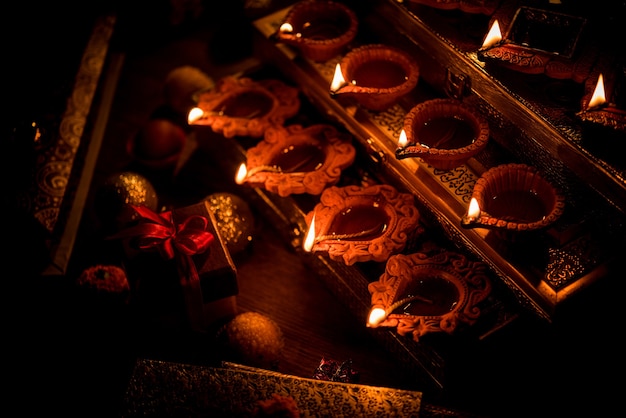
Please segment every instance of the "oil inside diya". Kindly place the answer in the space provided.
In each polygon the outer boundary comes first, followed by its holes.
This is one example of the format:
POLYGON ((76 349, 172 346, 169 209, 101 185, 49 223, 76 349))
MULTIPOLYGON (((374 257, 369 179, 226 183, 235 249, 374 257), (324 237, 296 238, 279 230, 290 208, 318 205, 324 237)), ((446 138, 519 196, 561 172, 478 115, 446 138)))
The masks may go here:
POLYGON ((414 204, 414 199, 411 194, 399 192, 390 185, 376 185, 362 188, 358 186, 332 187, 325 189, 320 198, 320 202, 306 217, 309 228, 304 244, 305 250, 315 252, 326 252, 331 259, 351 265, 356 262, 373 261, 385 261, 391 255, 403 250, 409 238, 422 232, 419 222, 419 213, 414 204))
POLYGON ((257 81, 247 78, 225 77, 218 82, 214 89, 199 92, 195 97, 197 103, 195 108, 190 111, 188 121, 190 125, 203 126, 210 126, 214 132, 220 133, 227 137, 242 136, 261 137, 265 131, 271 126, 284 123, 286 119, 296 115, 300 107, 299 92, 297 88, 285 84, 279 80, 270 79, 257 81))
POLYGON ((506 164, 494 167, 483 173, 476 183, 473 190, 469 209, 461 221, 462 226, 468 228, 479 227, 511 232, 530 231, 545 229, 558 220, 564 210, 565 202, 564 198, 551 183, 544 179, 538 171, 533 167, 522 164, 506 164))
POLYGON ((438 169, 449 170, 461 165, 484 149, 489 139, 489 126, 485 119, 467 105, 455 99, 433 99, 421 103, 413 107, 405 116, 403 129, 396 152, 396 158, 401 159, 412 157, 420 157, 427 163, 438 169))
POLYGON ((377 281, 369 284, 368 289, 371 295, 372 307, 367 325, 373 328, 381 326, 386 327, 395 327, 400 335, 411 335, 416 342, 425 334, 435 332, 442 332, 452 333, 460 323, 473 324, 480 315, 480 310, 477 305, 487 297, 491 290, 491 283, 487 275, 487 266, 480 262, 471 261, 463 255, 452 252, 443 251, 434 255, 419 253, 407 255, 397 254, 388 259, 385 271, 377 281))
POLYGON ((246 156, 245 173, 240 171, 236 180, 240 184, 245 184, 255 187, 262 187, 281 196, 306 193, 316 195, 320 194, 327 186, 336 184, 339 180, 342 171, 353 163, 356 153, 350 134, 339 132, 333 125, 319 124, 306 127, 300 125, 278 126, 268 128, 263 139, 255 146, 247 150, 246 156))
POLYGON ((318 62, 324 62, 339 54, 356 36, 358 28, 358 20, 355 13, 347 6, 339 2, 314 0, 305 0, 297 3, 290 9, 281 25, 272 37, 275 41, 296 47, 305 57, 318 62))
POLYGON ((397 48, 381 44, 370 44, 354 49, 345 55, 337 66, 330 90, 331 97, 338 99, 343 96, 352 98, 368 110, 381 111, 388 109, 402 97, 412 91, 417 84, 419 76, 419 68, 417 62, 405 52, 397 48))

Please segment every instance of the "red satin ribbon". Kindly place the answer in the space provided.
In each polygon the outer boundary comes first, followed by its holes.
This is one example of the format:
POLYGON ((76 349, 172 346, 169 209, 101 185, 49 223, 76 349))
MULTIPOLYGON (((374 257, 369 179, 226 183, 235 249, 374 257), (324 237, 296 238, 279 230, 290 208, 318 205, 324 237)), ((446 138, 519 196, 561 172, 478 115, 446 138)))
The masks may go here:
POLYGON ((131 206, 141 217, 142 222, 134 226, 125 229, 110 238, 127 238, 134 239, 133 243, 139 250, 148 251, 157 251, 167 260, 175 258, 186 302, 187 311, 192 327, 203 332, 207 326, 204 322, 202 294, 198 272, 191 258, 192 255, 205 252, 214 241, 214 235, 206 230, 209 221, 204 216, 194 215, 189 217, 179 224, 174 223, 171 211, 158 214, 145 206, 131 206))
POLYGON ((192 255, 205 252, 214 241, 214 235, 206 230, 209 221, 205 217, 198 215, 190 216, 178 225, 174 224, 171 211, 158 214, 144 206, 131 206, 142 218, 142 222, 126 229, 113 236, 112 238, 134 238, 133 244, 139 249, 145 251, 158 250, 165 259, 172 259, 177 252, 187 255, 192 255))

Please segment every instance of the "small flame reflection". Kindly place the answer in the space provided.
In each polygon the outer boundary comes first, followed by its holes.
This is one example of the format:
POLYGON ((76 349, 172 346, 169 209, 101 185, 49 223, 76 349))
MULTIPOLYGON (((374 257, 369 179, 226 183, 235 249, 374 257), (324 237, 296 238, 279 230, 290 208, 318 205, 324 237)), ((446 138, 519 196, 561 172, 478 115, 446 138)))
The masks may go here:
POLYGON ((603 79, 603 75, 600 73, 595 89, 587 107, 587 110, 600 106, 606 103, 606 99, 603 79))
POLYGON ((339 62, 336 66, 334 76, 330 86, 331 92, 336 92, 340 89, 347 84, 344 77, 342 72, 340 63, 339 62))
POLYGON ((307 233, 303 244, 303 248, 306 252, 310 252, 312 250, 315 240, 315 214, 314 214, 309 228, 307 233))
POLYGON ((188 124, 192 124, 203 117, 204 113, 204 111, 198 107, 194 107, 189 111, 188 118, 188 124))
POLYGON ((498 20, 494 20, 494 21, 488 33, 485 38, 481 48, 482 50, 490 48, 494 46, 498 43, 502 41, 502 36, 498 20))
POLYGON ((247 176, 247 171, 246 164, 242 163, 239 168, 235 178, 235 182, 238 184, 242 184, 246 178, 247 176))

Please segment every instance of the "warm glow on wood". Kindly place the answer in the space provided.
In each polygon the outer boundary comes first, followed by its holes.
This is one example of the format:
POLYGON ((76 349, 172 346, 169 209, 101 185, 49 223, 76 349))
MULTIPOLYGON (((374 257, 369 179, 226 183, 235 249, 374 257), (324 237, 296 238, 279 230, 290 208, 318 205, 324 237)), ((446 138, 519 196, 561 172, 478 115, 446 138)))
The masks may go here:
POLYGON ((592 109, 605 103, 606 103, 606 99, 603 79, 603 75, 600 73, 595 89, 591 98, 588 105, 587 109, 592 109))
POLYGON ((238 184, 242 184, 246 178, 247 176, 247 171, 246 164, 242 163, 239 168, 235 178, 236 183, 238 184))
POLYGON ((472 198, 470 202, 467 214, 467 217, 472 220, 475 220, 479 218, 481 213, 481 210, 477 201, 475 198, 472 198))
POLYGON ((341 65, 338 63, 336 66, 334 75, 333 79, 331 83, 331 92, 336 92, 344 86, 346 85, 346 82, 341 69, 341 65))
POLYGON ((204 116, 204 111, 198 107, 194 107, 189 111, 188 118, 188 124, 192 124, 204 116))
POLYGON ((402 129, 399 136, 398 142, 397 144, 399 148, 404 148, 408 143, 408 138, 404 129, 402 129))
POLYGON ((289 33, 293 32, 293 28, 291 24, 287 22, 285 23, 284 23, 280 26, 279 31, 282 33, 289 33))
POLYGON ((303 249, 308 252, 312 250, 315 240, 315 214, 314 214, 310 225, 303 244, 303 249))
POLYGON ((384 309, 380 308, 373 308, 370 313, 368 320, 367 326, 370 327, 374 328, 376 327, 385 320, 387 316, 387 312, 384 309))
POLYGON ((494 19, 494 22, 491 27, 482 45, 482 49, 486 49, 492 47, 498 43, 502 40, 502 36, 498 21, 494 19))

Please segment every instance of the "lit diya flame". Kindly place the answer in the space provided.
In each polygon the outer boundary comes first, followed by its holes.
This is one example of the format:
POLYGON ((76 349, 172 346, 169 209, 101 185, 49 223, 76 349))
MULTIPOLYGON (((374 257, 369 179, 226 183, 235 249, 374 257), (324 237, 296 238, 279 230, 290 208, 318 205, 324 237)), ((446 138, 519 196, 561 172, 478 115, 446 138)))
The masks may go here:
POLYGON ((312 249, 315 242, 315 213, 312 218, 311 223, 303 243, 303 248, 306 252, 310 252, 312 249))
POLYGON ((474 221, 479 218, 481 214, 481 210, 477 200, 475 197, 471 198, 466 217, 470 221, 474 221))
POLYGON ((603 76, 604 75, 600 74, 595 89, 589 102, 586 110, 591 110, 600 107, 606 103, 606 99, 604 85, 603 76))
POLYGON ((335 93, 339 91, 340 89, 348 84, 345 79, 342 72, 340 63, 339 62, 336 66, 335 71, 332 82, 331 83, 330 89, 331 93, 335 93))
POLYGON ((400 307, 408 304, 415 301, 420 301, 424 303, 431 304, 434 302, 429 299, 423 297, 419 295, 413 295, 400 300, 394 303, 385 309, 378 307, 373 308, 370 312, 367 323, 367 327, 374 328, 378 327, 382 323, 384 322, 391 313, 400 307))
POLYGON ((398 142, 397 144, 398 148, 402 149, 406 147, 408 144, 408 138, 404 129, 402 129, 399 136, 398 142))
POLYGON ((201 108, 197 107, 194 107, 189 111, 188 116, 188 122, 189 124, 193 124, 204 116, 204 112, 201 108))
MULTIPOLYGON (((281 25, 279 29, 280 33, 292 33, 293 31, 293 26, 289 23, 286 22, 281 25)), ((298 36, 302 36, 299 34, 295 35, 298 36)))
POLYGON ((490 48, 496 45, 502 41, 502 36, 498 20, 494 20, 494 21, 489 31, 484 40, 482 45, 481 50, 485 50, 490 48))
POLYGON ((247 177, 248 174, 246 164, 242 163, 239 168, 235 178, 235 182, 238 184, 243 184, 243 183, 247 177))

